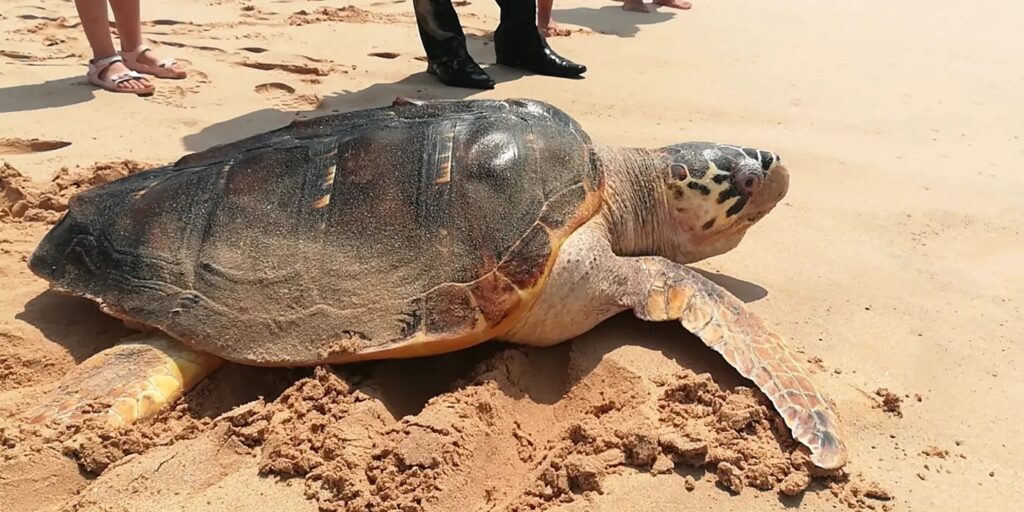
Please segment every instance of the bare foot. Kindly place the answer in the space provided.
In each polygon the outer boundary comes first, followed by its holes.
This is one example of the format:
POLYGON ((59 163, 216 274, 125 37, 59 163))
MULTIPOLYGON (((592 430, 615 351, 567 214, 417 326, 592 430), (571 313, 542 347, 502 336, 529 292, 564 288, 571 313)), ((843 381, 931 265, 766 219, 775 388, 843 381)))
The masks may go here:
POLYGON ((569 29, 561 27, 560 25, 553 21, 550 21, 546 27, 538 26, 538 30, 542 36, 546 37, 569 36, 571 32, 569 29))
POLYGON ((628 11, 646 13, 650 12, 649 8, 643 3, 643 0, 625 0, 622 9, 628 11))
POLYGON ((662 6, 684 10, 689 10, 692 6, 690 2, 679 0, 653 0, 653 3, 662 6))

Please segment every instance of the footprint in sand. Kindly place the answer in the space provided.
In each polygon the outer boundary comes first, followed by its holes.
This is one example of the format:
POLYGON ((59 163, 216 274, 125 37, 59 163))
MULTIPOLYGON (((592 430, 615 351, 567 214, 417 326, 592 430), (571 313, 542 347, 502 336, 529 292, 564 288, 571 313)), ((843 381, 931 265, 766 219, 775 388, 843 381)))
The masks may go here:
POLYGON ((242 47, 244 48, 240 48, 240 50, 252 53, 259 54, 268 51, 267 49, 259 47, 242 47))
POLYGON ((296 94, 296 89, 288 84, 276 82, 262 84, 255 86, 254 91, 268 100, 276 109, 287 111, 305 111, 314 110, 318 108, 320 104, 320 98, 315 95, 296 94))
MULTIPOLYGON (((39 62, 72 58, 78 57, 72 53, 52 51, 45 55, 36 55, 22 52, 7 50, 0 50, 0 56, 20 61, 29 62, 39 62)), ((51 47, 56 45, 51 45, 44 41, 44 44, 51 47)))
POLYGON ((271 83, 266 83, 255 86, 254 90, 259 94, 266 96, 266 95, 278 93, 293 94, 297 91, 295 88, 287 84, 278 82, 273 82, 271 83))
POLYGON ((279 63, 255 61, 242 61, 237 64, 246 67, 265 71, 278 70, 294 74, 305 75, 327 76, 331 73, 331 69, 327 66, 320 65, 304 64, 279 63))
POLYGON ((208 32, 212 30, 228 28, 237 26, 240 22, 217 22, 197 23, 168 19, 158 19, 150 21, 143 21, 143 26, 149 28, 146 33, 152 35, 166 35, 177 36, 189 34, 208 32))
POLYGON ((28 61, 39 60, 37 57, 31 54, 16 51, 6 50, 0 50, 0 56, 6 57, 11 59, 18 60, 28 61))
POLYGON ((195 108, 195 104, 190 104, 186 101, 187 97, 200 93, 203 87, 211 83, 208 74, 192 66, 192 62, 186 59, 177 59, 188 69, 188 76, 185 80, 177 81, 159 81, 154 94, 148 98, 151 102, 172 107, 189 109, 195 108))
POLYGON ((15 138, 0 138, 0 154, 4 155, 21 154, 27 154, 45 152, 56 150, 69 146, 70 142, 55 140, 25 139, 15 138))
POLYGON ((40 21, 31 26, 14 28, 9 34, 32 36, 30 37, 15 37, 14 40, 23 41, 32 41, 34 42, 38 40, 38 35, 51 35, 56 32, 64 31, 68 29, 75 29, 81 26, 79 22, 67 20, 63 18, 58 18, 58 21, 40 21))
POLYGON ((333 7, 317 9, 311 12, 306 10, 297 11, 286 20, 289 25, 296 26, 318 23, 336 22, 351 23, 391 23, 405 21, 414 15, 410 13, 385 13, 370 11, 350 5, 345 7, 337 8, 333 7))
POLYGON ((196 69, 189 69, 189 76, 193 79, 200 84, 207 84, 211 82, 208 75, 204 72, 200 70, 196 69))
POLYGON ((380 58, 387 59, 394 59, 400 56, 400 54, 396 52, 390 52, 387 51, 383 52, 372 52, 367 55, 380 58))
POLYGON ((210 52, 225 53, 225 50, 220 48, 211 46, 187 44, 173 41, 153 39, 153 41, 161 45, 176 48, 184 48, 210 52))
POLYGON ((158 104, 179 108, 194 108, 194 106, 186 104, 185 98, 199 92, 199 87, 195 85, 181 86, 183 85, 169 85, 159 84, 154 93, 148 100, 158 104))
POLYGON ((23 20, 33 21, 38 20, 43 20, 53 22, 61 21, 61 17, 43 16, 39 15, 27 14, 19 15, 17 17, 23 20))

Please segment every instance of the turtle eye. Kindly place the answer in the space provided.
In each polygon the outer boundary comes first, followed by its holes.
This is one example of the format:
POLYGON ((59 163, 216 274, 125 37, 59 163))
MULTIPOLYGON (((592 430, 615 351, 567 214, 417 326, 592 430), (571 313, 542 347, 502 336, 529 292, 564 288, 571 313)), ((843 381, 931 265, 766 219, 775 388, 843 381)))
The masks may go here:
POLYGON ((755 193, 761 187, 762 181, 762 177, 760 174, 752 172, 740 172, 736 174, 734 181, 735 185, 749 195, 755 193))
POLYGON ((671 164, 670 170, 672 177, 677 180, 683 180, 687 179, 688 175, 688 171, 685 165, 679 164, 671 164))

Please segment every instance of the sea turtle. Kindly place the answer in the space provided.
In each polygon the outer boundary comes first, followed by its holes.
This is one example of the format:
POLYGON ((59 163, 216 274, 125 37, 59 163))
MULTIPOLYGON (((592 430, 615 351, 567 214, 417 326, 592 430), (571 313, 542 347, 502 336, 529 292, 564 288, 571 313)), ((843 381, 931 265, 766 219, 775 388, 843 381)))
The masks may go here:
POLYGON ((51 402, 42 406, 34 420, 78 418, 83 404, 107 400, 109 424, 123 424, 152 414, 186 392, 224 360, 255 366, 301 366, 440 354, 495 339, 535 346, 555 345, 581 334, 625 309, 648 321, 678 321, 764 391, 818 467, 840 468, 847 457, 836 414, 782 338, 729 293, 684 264, 727 252, 787 193, 789 175, 776 153, 734 145, 691 141, 655 149, 621 148, 596 144, 572 117, 550 104, 527 99, 417 101, 398 98, 392 105, 293 122, 289 126, 186 156, 173 164, 138 173, 75 195, 66 214, 41 241, 28 265, 56 290, 93 299, 107 313, 150 330, 92 356, 62 380, 51 402))

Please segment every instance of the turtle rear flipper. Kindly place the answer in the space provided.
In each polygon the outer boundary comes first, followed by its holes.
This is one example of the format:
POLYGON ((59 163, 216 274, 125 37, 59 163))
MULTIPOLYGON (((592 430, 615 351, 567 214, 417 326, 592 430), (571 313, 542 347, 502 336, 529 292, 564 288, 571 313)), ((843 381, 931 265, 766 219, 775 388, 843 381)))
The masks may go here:
POLYGON ((117 344, 86 359, 64 377, 48 401, 29 413, 29 423, 42 423, 51 421, 74 422, 97 416, 109 427, 122 426, 153 415, 172 403, 223 363, 222 359, 212 355, 194 351, 163 333, 155 332, 126 337, 117 344))
POLYGON ((741 302, 721 287, 689 268, 661 258, 645 257, 641 258, 626 258, 635 273, 638 296, 628 299, 636 315, 642 319, 654 321, 679 320, 684 327, 725 358, 740 374, 754 382, 766 395, 781 415, 797 441, 810 449, 812 463, 824 469, 838 468, 846 464, 847 454, 833 407, 811 380, 801 364, 781 336, 769 329, 761 319, 745 308, 741 302))

